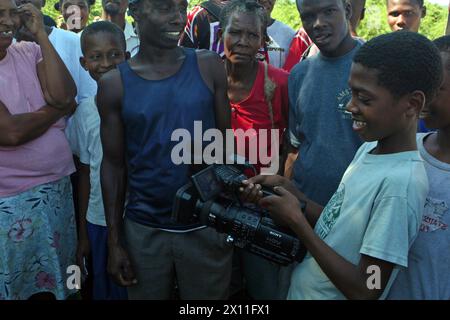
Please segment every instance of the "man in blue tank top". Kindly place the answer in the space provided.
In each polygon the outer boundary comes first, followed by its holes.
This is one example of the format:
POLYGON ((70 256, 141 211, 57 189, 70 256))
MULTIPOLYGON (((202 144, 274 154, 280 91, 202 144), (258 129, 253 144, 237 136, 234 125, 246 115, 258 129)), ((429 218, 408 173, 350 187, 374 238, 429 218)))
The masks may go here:
POLYGON ((172 131, 180 128, 187 129, 193 136, 194 130, 194 121, 201 121, 203 130, 216 127, 224 132, 230 126, 230 110, 227 95, 227 81, 220 56, 208 51, 197 51, 176 46, 186 23, 187 0, 136 0, 130 2, 130 11, 139 28, 140 49, 136 56, 103 76, 99 83, 97 102, 101 118, 101 136, 104 153, 101 174, 101 180, 108 231, 108 271, 119 284, 128 287, 129 299, 172 299, 176 285, 181 299, 227 299, 230 279, 232 248, 226 245, 224 236, 199 224, 182 225, 171 222, 171 211, 176 190, 189 181, 189 165, 175 165, 171 159, 171 152, 176 143, 171 140, 172 131), (125 195, 128 190, 127 203, 125 208, 125 195))

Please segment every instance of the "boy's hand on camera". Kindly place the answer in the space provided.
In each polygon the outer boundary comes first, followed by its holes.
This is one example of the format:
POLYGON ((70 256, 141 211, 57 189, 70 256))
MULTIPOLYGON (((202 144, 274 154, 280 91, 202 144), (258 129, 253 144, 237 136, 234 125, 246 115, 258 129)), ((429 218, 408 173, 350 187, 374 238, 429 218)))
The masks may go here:
POLYGON ((40 10, 30 3, 25 4, 18 7, 18 12, 20 15, 22 24, 26 27, 31 34, 36 37, 44 32, 46 34, 43 20, 43 16, 40 10))
POLYGON ((244 202, 248 202, 257 204, 259 201, 263 196, 262 190, 261 192, 262 186, 259 184, 254 184, 246 180, 242 182, 243 187, 240 187, 241 196, 241 200, 244 202))
POLYGON ((288 191, 283 187, 279 186, 274 188, 275 195, 266 197, 265 197, 259 201, 259 205, 264 208, 270 211, 272 218, 280 225, 292 226, 297 225, 303 223, 302 218, 304 218, 300 205, 299 201, 293 194, 288 191))
POLYGON ((268 190, 272 192, 273 188, 277 186, 280 186, 292 193, 296 193, 296 188, 292 182, 288 179, 284 177, 277 175, 259 175, 242 182, 243 185, 240 189, 242 196, 241 198, 243 201, 257 203, 263 198, 263 192, 261 191, 263 187, 268 190))

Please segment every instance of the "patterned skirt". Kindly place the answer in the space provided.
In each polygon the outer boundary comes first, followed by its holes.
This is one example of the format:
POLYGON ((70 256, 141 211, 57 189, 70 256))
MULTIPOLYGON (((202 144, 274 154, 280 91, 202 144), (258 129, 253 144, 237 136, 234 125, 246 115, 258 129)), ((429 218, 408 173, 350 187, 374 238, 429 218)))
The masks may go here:
POLYGON ((56 299, 65 299, 70 295, 76 292, 70 284, 71 275, 69 266, 75 264, 76 241, 76 230, 71 183, 69 177, 65 177, 57 181, 37 186, 16 196, 0 198, 0 300, 5 299, 9 300, 28 299, 31 295, 42 292, 53 293, 56 299))

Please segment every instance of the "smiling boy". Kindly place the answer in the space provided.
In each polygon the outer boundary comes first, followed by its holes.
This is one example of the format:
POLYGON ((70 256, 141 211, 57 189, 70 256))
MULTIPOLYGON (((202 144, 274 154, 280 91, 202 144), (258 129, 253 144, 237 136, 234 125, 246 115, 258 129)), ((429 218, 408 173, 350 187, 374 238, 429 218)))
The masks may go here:
MULTIPOLYGON (((106 271, 107 261, 107 231, 100 182, 100 167, 102 159, 102 148, 100 138, 100 119, 97 108, 95 95, 82 101, 73 116, 66 130, 66 134, 73 153, 79 158, 78 179, 78 211, 79 216, 77 256, 77 264, 82 268, 84 264, 82 260, 92 257, 93 273, 93 300, 126 299, 126 289, 118 286, 110 279, 106 271)), ((83 54, 79 61, 97 83, 102 75, 113 69, 130 56, 126 51, 126 44, 123 32, 117 25, 107 21, 102 21, 91 24, 85 28, 81 36, 81 46, 83 54)))
POLYGON ((257 177, 249 180, 245 193, 251 201, 262 195, 255 183, 270 186, 280 186, 273 188, 278 195, 261 199, 259 203, 270 211, 274 218, 292 229, 309 252, 303 261, 293 272, 288 299, 372 299, 385 298, 400 267, 408 267, 408 251, 418 233, 428 188, 428 182, 423 162, 417 150, 416 137, 416 123, 419 114, 426 102, 433 98, 442 81, 442 65, 437 48, 426 37, 410 32, 397 32, 374 38, 364 45, 354 57, 349 82, 352 92, 352 99, 347 107, 353 118, 353 128, 367 143, 361 146, 345 173, 337 190, 324 209, 306 197, 283 177, 257 177), (299 200, 306 202, 305 213, 300 208, 299 200))

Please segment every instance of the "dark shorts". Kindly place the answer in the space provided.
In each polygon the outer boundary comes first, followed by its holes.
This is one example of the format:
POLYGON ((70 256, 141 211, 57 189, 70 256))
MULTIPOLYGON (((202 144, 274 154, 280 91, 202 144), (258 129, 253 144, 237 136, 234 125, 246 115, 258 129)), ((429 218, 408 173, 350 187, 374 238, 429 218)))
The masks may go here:
POLYGON ((87 228, 91 251, 93 276, 93 300, 127 300, 127 288, 116 285, 107 273, 107 259, 108 255, 107 244, 107 227, 92 224, 88 222, 87 224, 87 228))
POLYGON ((228 298, 231 275, 231 267, 233 247, 225 243, 225 235, 221 234, 210 228, 183 233, 175 233, 153 228, 136 223, 126 218, 124 227, 128 253, 132 261, 132 265, 138 282, 135 286, 128 287, 128 294, 130 299, 173 299, 174 287, 178 286, 178 294, 181 299, 211 299, 216 300, 228 298))

